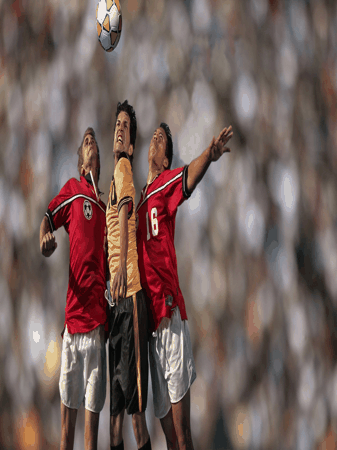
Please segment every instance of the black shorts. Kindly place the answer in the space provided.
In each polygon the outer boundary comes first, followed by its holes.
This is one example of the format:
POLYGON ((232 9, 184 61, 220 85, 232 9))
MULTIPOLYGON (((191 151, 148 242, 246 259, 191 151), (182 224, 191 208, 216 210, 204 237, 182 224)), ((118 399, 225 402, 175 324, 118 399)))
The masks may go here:
POLYGON ((131 296, 124 299, 120 299, 118 305, 112 307, 109 318, 109 359, 110 381, 110 416, 118 415, 124 407, 128 414, 145 411, 147 404, 148 382, 148 321, 146 301, 142 290, 131 296))

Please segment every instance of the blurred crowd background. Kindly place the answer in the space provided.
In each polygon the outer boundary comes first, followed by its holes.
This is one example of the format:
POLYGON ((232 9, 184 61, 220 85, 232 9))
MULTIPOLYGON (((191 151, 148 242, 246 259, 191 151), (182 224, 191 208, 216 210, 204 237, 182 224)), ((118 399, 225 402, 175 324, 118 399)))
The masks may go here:
MULTIPOLYGON (((192 431, 196 450, 259 449, 331 450, 337 445, 337 199, 336 195, 337 151, 337 3, 333 0, 122 0, 123 28, 121 41, 114 52, 106 54, 98 44, 95 20, 96 0, 0 0, 0 415, 0 449, 58 449, 60 434, 60 405, 58 385, 61 342, 68 277, 69 243, 64 228, 56 232, 58 247, 52 258, 44 258, 39 252, 39 227, 49 202, 70 177, 78 177, 76 152, 86 127, 94 126, 101 154, 101 186, 105 203, 113 170, 112 142, 116 103, 127 98, 135 108, 139 124, 133 165, 137 199, 147 177, 147 152, 152 133, 162 120, 170 125, 174 138, 174 168, 186 164, 201 153, 224 126, 233 125, 232 151, 213 164, 191 198, 181 206, 177 216, 176 245, 180 283, 185 297, 198 376, 191 390, 192 431)), ((165 449, 164 438, 158 421, 154 418, 150 388, 147 415, 153 450, 165 449)), ((109 396, 100 418, 99 449, 109 449, 109 396)), ((78 414, 75 449, 83 449, 83 407, 78 414)), ((125 448, 136 448, 130 420, 125 421, 125 448)))

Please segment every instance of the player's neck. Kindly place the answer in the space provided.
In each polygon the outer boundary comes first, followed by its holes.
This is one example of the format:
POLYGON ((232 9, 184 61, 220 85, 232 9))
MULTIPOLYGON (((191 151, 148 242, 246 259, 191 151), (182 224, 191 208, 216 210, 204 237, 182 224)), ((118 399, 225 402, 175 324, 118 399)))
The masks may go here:
POLYGON ((147 180, 147 184, 149 184, 159 175, 164 171, 164 167, 160 168, 155 164, 150 162, 149 166, 149 170, 147 180))
MULTIPOLYGON (((89 172, 91 171, 94 182, 97 190, 98 190, 98 177, 97 172, 94 168, 88 167, 87 167, 83 174, 84 177, 91 173, 89 172)), ((91 179, 91 176, 90 177, 91 179)))

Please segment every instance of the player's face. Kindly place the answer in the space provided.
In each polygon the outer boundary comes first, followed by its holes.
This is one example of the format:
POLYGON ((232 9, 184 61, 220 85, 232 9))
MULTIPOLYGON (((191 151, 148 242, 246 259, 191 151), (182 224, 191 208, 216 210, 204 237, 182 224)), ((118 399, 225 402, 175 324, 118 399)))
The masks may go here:
POLYGON ((125 111, 121 111, 118 115, 115 128, 114 143, 114 148, 113 153, 118 154, 125 152, 131 155, 130 150, 130 127, 131 123, 129 115, 125 111))
POLYGON ((155 131, 151 140, 150 145, 148 157, 148 161, 153 163, 160 169, 165 170, 168 165, 168 160, 166 156, 167 138, 166 134, 163 128, 159 127, 155 131))
POLYGON ((82 148, 83 158, 83 166, 85 167, 92 164, 93 161, 96 161, 98 152, 97 147, 97 145, 95 139, 92 135, 88 134, 87 134, 84 139, 82 148))

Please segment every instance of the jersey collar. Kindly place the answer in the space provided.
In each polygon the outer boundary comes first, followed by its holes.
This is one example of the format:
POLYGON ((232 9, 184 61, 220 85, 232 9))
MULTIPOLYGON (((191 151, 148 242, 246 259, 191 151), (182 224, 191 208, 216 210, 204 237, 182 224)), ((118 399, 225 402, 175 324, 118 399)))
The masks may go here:
MULTIPOLYGON (((81 180, 82 178, 89 184, 91 185, 89 186, 93 186, 91 178, 90 173, 86 174, 85 176, 81 175, 81 180)), ((98 189, 99 196, 103 195, 104 193, 98 189)))

